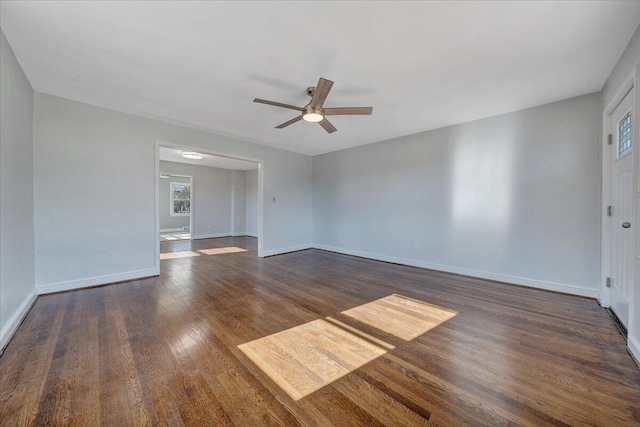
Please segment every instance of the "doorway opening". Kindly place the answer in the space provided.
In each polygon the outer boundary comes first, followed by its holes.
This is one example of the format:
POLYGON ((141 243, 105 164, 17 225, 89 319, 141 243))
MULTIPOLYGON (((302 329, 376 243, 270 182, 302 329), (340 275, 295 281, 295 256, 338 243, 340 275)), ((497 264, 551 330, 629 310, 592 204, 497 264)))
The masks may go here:
POLYGON ((625 96, 611 114, 611 132, 612 168, 611 207, 610 211, 611 225, 611 273, 609 281, 609 288, 610 308, 625 332, 629 325, 629 313, 631 289, 633 285, 634 254, 633 249, 634 234, 631 228, 634 221, 634 169, 633 154, 635 150, 632 134, 633 103, 634 89, 632 88, 625 96))
POLYGON ((174 259, 179 252, 196 253, 200 256, 209 255, 207 251, 230 254, 234 251, 223 251, 227 246, 232 247, 234 242, 244 245, 259 256, 263 257, 263 169, 261 160, 240 157, 179 145, 156 141, 156 228, 159 236, 156 247, 157 272, 161 272, 159 260, 174 259))
POLYGON ((160 230, 159 238, 161 242, 165 241, 190 240, 192 237, 191 231, 192 227, 192 176, 167 173, 163 173, 161 167, 161 172, 159 176, 160 230))
POLYGON ((602 306, 606 308, 620 332, 626 338, 627 332, 633 324, 635 278, 640 266, 636 245, 636 240, 639 235, 636 230, 640 224, 637 219, 639 198, 637 181, 638 149, 637 85, 637 70, 634 70, 603 111, 603 134, 602 229, 601 253, 602 279, 599 299, 602 306))

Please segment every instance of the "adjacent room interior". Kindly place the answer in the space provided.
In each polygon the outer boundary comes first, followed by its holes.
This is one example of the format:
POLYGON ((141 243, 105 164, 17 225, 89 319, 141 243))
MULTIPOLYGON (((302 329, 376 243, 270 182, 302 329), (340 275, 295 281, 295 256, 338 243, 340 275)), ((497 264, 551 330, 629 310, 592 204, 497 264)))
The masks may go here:
POLYGON ((187 240, 191 240, 191 209, 192 203, 191 188, 192 176, 165 173, 161 173, 159 177, 159 193, 160 241, 187 240))
POLYGON ((179 148, 159 145, 158 149, 159 155, 158 209, 160 241, 171 241, 247 235, 258 239, 258 181, 259 163, 250 161, 179 148))
POLYGON ((640 161, 640 1, 434 2, 192 2, 0 1, 0 425, 450 426, 640 426, 640 161))
MULTIPOLYGON (((191 240, 244 236, 255 239, 254 245, 258 246, 259 237, 257 232, 259 219, 257 206, 259 200, 258 187, 260 163, 180 148, 158 145, 158 164, 159 174, 157 192, 157 213, 159 225, 159 260, 163 260, 183 257, 200 256, 192 250, 191 240)), ((235 253, 245 250, 232 246, 227 248, 218 248, 215 252, 235 253)))

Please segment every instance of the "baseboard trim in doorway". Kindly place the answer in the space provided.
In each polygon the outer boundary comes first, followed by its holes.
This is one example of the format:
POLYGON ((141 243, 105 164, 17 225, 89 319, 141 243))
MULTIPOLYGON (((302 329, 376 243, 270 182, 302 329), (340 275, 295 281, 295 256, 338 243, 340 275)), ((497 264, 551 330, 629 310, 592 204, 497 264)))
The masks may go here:
POLYGON ((233 236, 233 234, 229 232, 225 232, 227 233, 220 233, 204 234, 192 235, 192 240, 206 239, 210 238, 231 237, 233 236))
POLYGON ((264 250, 263 256, 266 257, 278 255, 293 252, 310 249, 314 246, 310 244, 305 244, 301 245, 268 250, 264 250))
POLYGON ((37 299, 38 294, 34 288, 27 296, 22 303, 8 321, 4 328, 0 332, 0 355, 3 353, 6 347, 22 322, 27 315, 37 299))
POLYGON ((564 284, 520 277, 481 271, 438 264, 371 253, 336 247, 319 244, 313 244, 312 248, 333 252, 386 262, 439 271, 465 276, 528 287, 596 299, 600 298, 598 290, 568 284, 564 284))
POLYGON ((139 279, 158 276, 156 268, 147 269, 101 276, 92 277, 37 286, 36 290, 39 295, 41 295, 84 288, 98 286, 139 279))
POLYGON ((244 237, 242 236, 256 237, 257 239, 257 235, 252 235, 248 234, 245 232, 228 232, 224 233, 202 234, 194 235, 192 236, 192 240, 206 239, 212 238, 231 237, 244 237))

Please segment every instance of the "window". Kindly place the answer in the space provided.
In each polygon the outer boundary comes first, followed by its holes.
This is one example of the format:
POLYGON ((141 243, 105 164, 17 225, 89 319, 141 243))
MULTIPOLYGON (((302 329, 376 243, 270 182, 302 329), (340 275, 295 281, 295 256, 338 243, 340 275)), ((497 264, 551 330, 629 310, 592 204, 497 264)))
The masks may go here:
POLYGON ((632 133, 631 120, 632 122, 631 112, 629 112, 619 121, 618 126, 618 158, 622 157, 631 151, 632 146, 631 131, 632 133))
POLYGON ((190 216, 191 187, 191 184, 185 183, 170 182, 170 216, 190 216))

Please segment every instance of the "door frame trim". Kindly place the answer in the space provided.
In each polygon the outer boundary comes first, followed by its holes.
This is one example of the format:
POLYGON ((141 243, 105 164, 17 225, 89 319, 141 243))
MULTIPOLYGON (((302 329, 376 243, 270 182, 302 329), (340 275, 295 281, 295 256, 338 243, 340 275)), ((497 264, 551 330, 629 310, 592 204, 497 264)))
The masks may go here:
MULTIPOLYGON (((155 261, 154 268, 156 275, 160 275, 160 263, 159 259, 160 249, 160 239, 158 238, 160 229, 159 218, 159 187, 160 161, 160 146, 195 151, 200 153, 252 162, 258 164, 258 220, 257 224, 258 232, 258 257, 262 258, 265 257, 264 244, 264 160, 232 154, 219 152, 201 147, 192 146, 180 143, 175 143, 159 140, 155 140, 155 146, 154 159, 155 165, 154 170, 155 226, 156 233, 155 244, 155 261)), ((192 177, 192 198, 194 189, 195 177, 192 177)), ((193 216, 192 216, 191 229, 191 236, 193 239, 193 216)), ((193 205, 191 215, 194 210, 193 205)))
MULTIPOLYGON (((613 150, 608 144, 608 135, 613 133, 612 115, 614 111, 630 90, 636 88, 632 102, 632 107, 634 112, 632 124, 633 128, 632 135, 634 146, 632 151, 633 161, 633 175, 632 192, 633 196, 632 213, 636 227, 640 225, 638 214, 638 163, 640 147, 638 143, 640 134, 639 129, 640 123, 638 111, 640 91, 637 84, 640 80, 640 71, 639 67, 634 67, 631 73, 624 81, 613 98, 603 110, 602 127, 602 183, 601 192, 602 196, 601 213, 601 277, 599 302, 603 307, 610 308, 610 289, 606 287, 606 278, 611 276, 611 240, 612 228, 611 219, 607 215, 607 206, 611 205, 612 195, 611 187, 612 183, 612 176, 613 150)), ((636 232, 632 240, 633 266, 632 272, 633 276, 629 301, 628 326, 631 330, 634 319, 634 298, 635 278, 640 276, 640 270, 637 265, 636 259, 638 258, 640 246, 636 244, 636 232)))

